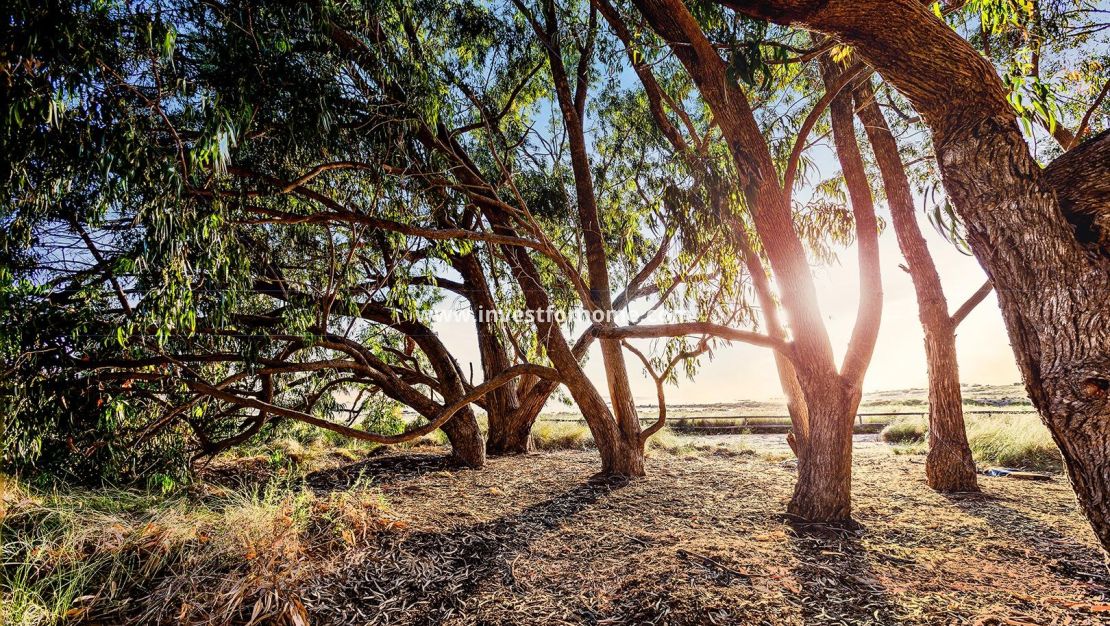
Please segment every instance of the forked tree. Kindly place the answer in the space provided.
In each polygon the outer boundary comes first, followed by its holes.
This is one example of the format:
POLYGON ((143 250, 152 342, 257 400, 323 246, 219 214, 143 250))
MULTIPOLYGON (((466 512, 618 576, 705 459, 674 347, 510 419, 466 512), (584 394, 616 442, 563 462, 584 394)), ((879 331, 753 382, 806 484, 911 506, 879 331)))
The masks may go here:
POLYGON ((795 445, 799 459, 797 484, 788 511, 794 516, 812 522, 848 522, 851 518, 851 456, 853 423, 862 393, 862 381, 875 346, 882 301, 878 261, 877 231, 873 209, 861 196, 852 204, 861 254, 861 300, 854 330, 842 363, 837 363, 817 299, 815 286, 806 254, 795 225, 789 185, 782 185, 775 162, 743 89, 729 77, 729 68, 688 9, 678 0, 641 0, 634 2, 647 21, 680 60, 712 111, 734 162, 741 192, 751 213, 753 225, 769 261, 791 336, 789 351, 806 406, 807 420, 804 429, 795 429, 795 445))
MULTIPOLYGON (((993 284, 1029 395, 1062 452, 1066 468, 1081 505, 1104 548, 1110 548, 1110 312, 1110 257, 1104 228, 1110 211, 1110 133, 1097 134, 1043 168, 1032 157, 996 69, 926 6, 913 0, 867 1, 780 1, 752 2, 728 0, 721 3, 751 17, 822 31, 855 48, 880 75, 909 100, 930 128, 946 191, 966 226, 969 243, 993 284)), ((724 103, 706 96, 710 105, 719 110, 724 103)))

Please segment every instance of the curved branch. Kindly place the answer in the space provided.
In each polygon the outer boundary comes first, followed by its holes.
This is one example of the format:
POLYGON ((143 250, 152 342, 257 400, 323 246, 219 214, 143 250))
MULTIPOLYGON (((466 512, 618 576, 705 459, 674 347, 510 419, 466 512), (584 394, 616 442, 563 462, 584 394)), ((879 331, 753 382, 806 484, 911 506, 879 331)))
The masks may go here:
POLYGON ((512 366, 492 379, 481 384, 461 398, 444 408, 437 417, 426 424, 397 435, 389 436, 366 432, 336 423, 299 411, 275 405, 253 398, 240 396, 197 381, 183 381, 191 390, 240 406, 257 409, 280 416, 310 424, 355 439, 382 444, 396 444, 415 439, 438 429, 462 409, 479 398, 521 376, 532 375, 551 380, 560 380, 559 374, 552 368, 531 364, 512 366))

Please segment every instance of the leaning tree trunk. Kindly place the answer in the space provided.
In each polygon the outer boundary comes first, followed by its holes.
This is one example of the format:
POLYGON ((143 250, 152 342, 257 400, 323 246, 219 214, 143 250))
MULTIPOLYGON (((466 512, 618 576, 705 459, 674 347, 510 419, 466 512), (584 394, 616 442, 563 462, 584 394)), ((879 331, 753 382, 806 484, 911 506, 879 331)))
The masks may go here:
MULTIPOLYGON (((379 318, 381 322, 391 325, 412 339, 424 353, 443 388, 442 393, 446 405, 461 398, 466 395, 466 390, 454 358, 430 327, 411 319, 393 319, 387 315, 379 318)), ((441 427, 447 436, 452 448, 452 456, 467 467, 478 468, 484 466, 486 457, 484 441, 473 410, 468 406, 453 417, 441 427)))
POLYGON ((914 287, 924 336, 929 386, 929 451, 926 460, 926 478, 929 486, 940 492, 978 492, 976 469, 966 435, 955 341, 955 320, 948 314, 948 306, 936 268, 918 224, 911 189, 896 141, 875 98, 875 89, 868 78, 853 89, 857 112, 872 146, 885 188, 893 226, 914 287))
MULTIPOLYGON (((547 18, 547 35, 537 28, 537 34, 541 40, 550 37, 546 46, 552 78, 567 136, 579 223, 584 250, 591 302, 583 302, 589 309, 604 316, 602 320, 594 320, 598 326, 613 327, 615 323, 605 236, 595 194, 589 147, 585 137, 584 120, 586 109, 587 65, 579 62, 574 79, 569 76, 561 54, 557 16, 553 11, 547 18)), ((601 337, 599 343, 617 434, 609 463, 614 467, 608 473, 641 477, 644 473, 644 444, 641 437, 641 427, 632 393, 621 340, 601 337)), ((578 52, 585 58, 592 56, 597 24, 592 18, 583 48, 578 52)))
MULTIPOLYGON (((534 322, 538 338, 543 345, 553 366, 563 378, 563 382, 581 412, 591 431, 602 462, 601 475, 635 477, 644 475, 643 444, 637 439, 634 446, 629 444, 601 395, 581 368, 578 357, 568 344, 559 327, 549 316, 536 315, 534 322)), ((506 248, 506 258, 524 297, 526 306, 535 311, 551 311, 551 303, 538 270, 525 249, 515 246, 506 248)), ((507 217, 491 207, 485 212, 497 233, 515 235, 507 217)))

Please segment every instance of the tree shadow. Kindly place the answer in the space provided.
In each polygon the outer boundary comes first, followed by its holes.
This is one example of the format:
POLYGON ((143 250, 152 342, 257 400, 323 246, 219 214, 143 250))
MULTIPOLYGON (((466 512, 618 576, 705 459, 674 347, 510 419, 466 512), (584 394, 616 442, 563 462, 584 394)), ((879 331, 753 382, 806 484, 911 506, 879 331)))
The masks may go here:
POLYGON ((856 524, 849 528, 812 524, 791 524, 792 533, 788 533, 790 550, 796 559, 792 571, 800 586, 796 593, 805 624, 886 624, 896 622, 897 606, 873 569, 870 555, 860 540, 864 530, 856 524))
POLYGON ((1005 499, 995 495, 984 493, 964 493, 960 494, 943 494, 954 506, 967 514, 984 520, 989 523, 995 532, 1010 537, 1013 541, 999 542, 994 549, 1006 552, 1010 557, 1025 558, 1026 550, 1032 550, 1052 573, 1074 580, 1094 583, 1110 589, 1110 578, 1101 553, 1098 548, 1082 542, 1073 536, 1065 535, 1052 526, 1004 503, 1005 499))
POLYGON ((368 480, 377 485, 389 485, 417 478, 426 474, 443 471, 459 471, 469 469, 450 455, 430 453, 404 453, 389 452, 379 455, 373 455, 366 459, 339 467, 310 473, 305 478, 305 485, 317 492, 339 491, 348 489, 360 480, 368 480))
MULTIPOLYGON (((318 586, 316 597, 305 597, 306 605, 319 623, 337 623, 349 620, 352 615, 375 616, 364 623, 442 623, 465 613, 472 617, 474 609, 469 605, 483 588, 495 588, 515 595, 528 591, 515 576, 513 564, 517 557, 528 552, 532 543, 547 533, 556 531, 615 489, 622 487, 625 482, 590 480, 552 497, 524 508, 515 513, 487 522, 435 531, 402 533, 384 536, 371 547, 371 552, 355 566, 343 569, 327 584, 318 586)), ((375 465, 372 469, 381 470, 383 466, 375 465)))

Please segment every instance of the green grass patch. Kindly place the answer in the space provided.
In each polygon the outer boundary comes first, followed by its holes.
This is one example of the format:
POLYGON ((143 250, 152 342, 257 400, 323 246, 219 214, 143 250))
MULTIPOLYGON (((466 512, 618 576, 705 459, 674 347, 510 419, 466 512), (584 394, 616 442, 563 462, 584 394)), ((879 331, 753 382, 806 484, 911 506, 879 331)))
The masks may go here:
POLYGON ((1036 415, 1026 415, 980 417, 968 420, 967 429, 969 444, 976 459, 983 463, 1021 469, 1048 471, 1060 471, 1062 467, 1062 457, 1048 430, 1036 415))

